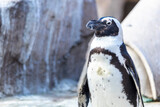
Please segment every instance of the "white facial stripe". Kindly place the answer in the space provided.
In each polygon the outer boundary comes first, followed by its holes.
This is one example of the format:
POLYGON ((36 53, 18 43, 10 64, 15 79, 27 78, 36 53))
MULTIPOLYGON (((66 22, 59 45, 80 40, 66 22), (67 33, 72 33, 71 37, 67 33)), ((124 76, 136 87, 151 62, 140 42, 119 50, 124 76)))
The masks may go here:
POLYGON ((104 20, 108 21, 112 21, 112 19, 107 18, 103 18, 102 21, 106 21, 104 20))
POLYGON ((122 37, 123 35, 123 33, 122 28, 120 22, 116 19, 112 17, 105 17, 107 18, 103 18, 102 21, 107 20, 105 21, 110 21, 114 20, 114 21, 118 27, 119 29, 119 33, 122 37))

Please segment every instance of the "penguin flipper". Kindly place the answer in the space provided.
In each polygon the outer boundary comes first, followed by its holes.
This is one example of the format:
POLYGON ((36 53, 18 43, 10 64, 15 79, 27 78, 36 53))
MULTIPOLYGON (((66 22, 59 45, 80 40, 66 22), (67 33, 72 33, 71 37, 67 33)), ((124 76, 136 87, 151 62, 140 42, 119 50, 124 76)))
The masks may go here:
POLYGON ((89 102, 90 95, 89 90, 87 78, 87 74, 83 80, 82 84, 79 89, 78 92, 78 107, 87 107, 89 102))
POLYGON ((142 104, 142 107, 144 107, 144 105, 141 93, 140 89, 140 85, 139 87, 136 79, 135 76, 135 75, 133 71, 130 71, 130 74, 135 84, 138 94, 139 97, 142 104))
POLYGON ((133 62, 131 58, 126 49, 125 45, 123 44, 121 47, 121 52, 122 56, 126 59, 125 64, 126 67, 133 80, 136 87, 136 89, 138 93, 139 98, 142 104, 142 107, 144 107, 144 105, 141 93, 140 83, 139 78, 137 73, 133 62))

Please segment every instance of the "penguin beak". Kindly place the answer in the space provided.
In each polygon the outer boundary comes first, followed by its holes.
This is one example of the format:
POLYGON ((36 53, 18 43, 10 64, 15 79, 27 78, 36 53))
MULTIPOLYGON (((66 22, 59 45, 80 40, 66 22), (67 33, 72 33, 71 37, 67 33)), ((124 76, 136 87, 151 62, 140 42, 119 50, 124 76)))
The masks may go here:
POLYGON ((107 27, 106 24, 105 24, 102 22, 98 20, 90 20, 86 25, 87 28, 91 30, 98 31, 99 31, 107 27))

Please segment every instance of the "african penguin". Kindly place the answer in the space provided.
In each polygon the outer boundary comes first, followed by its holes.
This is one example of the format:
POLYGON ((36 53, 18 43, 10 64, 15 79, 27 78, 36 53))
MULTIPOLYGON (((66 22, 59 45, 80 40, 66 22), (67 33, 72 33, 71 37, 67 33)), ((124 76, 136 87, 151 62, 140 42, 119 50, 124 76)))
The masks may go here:
POLYGON ((92 107, 137 107, 144 106, 142 99, 140 88, 140 81, 132 60, 126 49, 126 47, 123 41, 123 34, 120 22, 115 18, 113 17, 103 17, 98 20, 92 20, 87 23, 86 27, 94 31, 94 38, 91 43, 90 47, 88 63, 87 68, 87 73, 79 90, 78 95, 78 103, 79 107, 87 107, 89 102, 91 103, 92 107))

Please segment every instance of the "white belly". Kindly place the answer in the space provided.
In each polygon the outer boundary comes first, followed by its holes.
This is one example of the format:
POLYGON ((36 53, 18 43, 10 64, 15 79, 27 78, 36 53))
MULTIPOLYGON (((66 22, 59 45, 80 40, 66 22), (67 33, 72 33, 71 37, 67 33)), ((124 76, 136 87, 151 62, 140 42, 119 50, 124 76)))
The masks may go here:
POLYGON ((115 66, 110 64, 111 56, 100 53, 101 54, 93 54, 91 57, 91 62, 89 62, 89 64, 87 74, 89 87, 91 95, 91 101, 92 107, 132 107, 134 106, 130 104, 126 96, 124 92, 123 94, 122 76, 121 72, 116 68, 115 67, 115 66))

